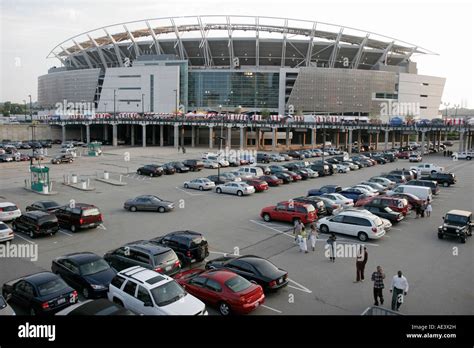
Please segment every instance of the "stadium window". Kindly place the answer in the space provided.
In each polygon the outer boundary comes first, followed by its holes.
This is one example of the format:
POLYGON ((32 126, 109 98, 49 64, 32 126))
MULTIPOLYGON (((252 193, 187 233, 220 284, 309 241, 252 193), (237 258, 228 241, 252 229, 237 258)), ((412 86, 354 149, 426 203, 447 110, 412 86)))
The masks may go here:
POLYGON ((420 109, 427 109, 427 107, 425 106, 420 106, 420 109))
POLYGON ((117 89, 122 90, 139 90, 142 88, 138 87, 120 87, 117 89))
POLYGON ((118 75, 119 78, 139 78, 142 76, 140 75, 118 75))
POLYGON ((427 95, 420 95, 420 97, 427 98, 429 96, 427 95))
POLYGON ((423 86, 429 86, 429 84, 427 83, 422 83, 423 86))

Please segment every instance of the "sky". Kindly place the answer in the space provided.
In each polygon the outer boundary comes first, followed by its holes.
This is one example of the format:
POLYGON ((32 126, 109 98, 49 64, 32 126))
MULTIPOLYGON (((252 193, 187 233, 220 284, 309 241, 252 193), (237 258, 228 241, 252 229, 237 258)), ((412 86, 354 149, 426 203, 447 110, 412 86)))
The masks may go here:
POLYGON ((410 0, 388 1, 379 0, 356 2, 352 1, 292 0, 240 0, 236 1, 212 0, 0 0, 0 69, 1 74, 0 101, 22 102, 31 94, 34 102, 37 96, 37 77, 47 73, 48 68, 61 65, 57 59, 46 59, 47 55, 56 45, 72 36, 106 25, 134 20, 172 16, 199 15, 239 15, 284 17, 331 23, 373 32, 406 41, 435 52, 439 55, 413 55, 412 60, 418 62, 418 74, 443 77, 447 80, 442 101, 463 107, 474 108, 474 58, 473 54, 474 28, 473 22, 474 6, 472 0, 445 1, 410 0))

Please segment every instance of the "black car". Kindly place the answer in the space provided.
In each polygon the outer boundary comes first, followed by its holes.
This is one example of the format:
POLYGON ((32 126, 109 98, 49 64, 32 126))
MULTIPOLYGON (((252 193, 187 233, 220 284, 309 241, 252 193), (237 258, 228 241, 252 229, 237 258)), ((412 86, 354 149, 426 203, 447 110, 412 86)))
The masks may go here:
POLYGON ((415 179, 414 173, 412 171, 408 170, 394 170, 389 172, 389 174, 391 174, 404 175, 407 180, 411 180, 415 179))
POLYGON ((59 229, 58 218, 54 215, 46 212, 40 211, 32 211, 30 212, 26 212, 16 219, 12 224, 12 229, 16 232, 22 232, 26 234, 31 238, 35 238, 41 235, 55 235, 59 229))
POLYGON ((32 141, 33 142, 29 142, 28 145, 33 149, 41 149, 43 147, 40 142, 36 142, 32 141))
POLYGON ((330 171, 329 166, 322 163, 314 163, 310 165, 310 169, 311 169, 318 172, 319 177, 330 175, 330 171))
POLYGON ((378 176, 383 177, 395 182, 395 183, 399 184, 403 184, 407 182, 406 178, 404 175, 394 174, 383 174, 378 176))
POLYGON ((233 256, 229 255, 209 261, 205 266, 206 269, 228 269, 250 281, 254 281, 263 287, 264 290, 276 290, 288 285, 289 281, 287 272, 277 267, 269 261, 263 258, 251 255, 241 256, 233 256))
POLYGON ((386 164, 388 162, 387 159, 386 159, 381 155, 372 155, 369 157, 373 159, 379 164, 386 164))
POLYGON ((297 151, 291 150, 293 151, 289 151, 288 154, 290 156, 294 159, 301 159, 299 160, 305 159, 305 155, 303 154, 298 151, 297 151))
POLYGON ((69 154, 61 154, 54 156, 51 160, 51 164, 71 163, 75 160, 74 159, 73 155, 69 154))
POLYGON ((37 201, 31 204, 26 207, 26 211, 41 211, 49 213, 54 213, 61 205, 58 203, 54 201, 46 200, 42 200, 44 201, 37 201))
POLYGON ((472 217, 472 212, 468 211, 458 210, 450 210, 443 218, 443 225, 438 227, 438 238, 442 240, 445 236, 457 238, 462 242, 460 243, 465 243, 467 237, 472 235, 472 229, 474 223, 472 217))
POLYGON ((313 205, 317 212, 317 216, 323 216, 327 214, 326 206, 324 202, 321 199, 314 196, 310 196, 306 197, 302 196, 293 199, 294 202, 299 202, 313 205))
POLYGON ((204 168, 204 164, 203 161, 199 160, 194 160, 190 159, 192 160, 186 160, 182 162, 184 166, 189 167, 191 171, 199 171, 203 169, 204 168))
POLYGON ((215 175, 211 175, 207 177, 207 178, 212 181, 217 185, 225 184, 226 183, 232 181, 232 180, 228 178, 221 175, 222 176, 215 175))
POLYGON ((438 194, 440 190, 437 182, 433 180, 411 180, 407 182, 406 185, 418 186, 425 187, 429 187, 431 190, 433 195, 434 195, 438 194))
POLYGON ((161 166, 163 169, 165 175, 171 175, 176 173, 176 170, 172 164, 166 163, 161 166))
POLYGON ((342 191, 343 190, 341 186, 339 185, 325 185, 318 189, 310 189, 308 192, 308 196, 318 196, 323 194, 334 193, 338 193, 342 191))
POLYGON ((183 265, 188 265, 193 263, 202 261, 209 256, 208 243, 201 233, 187 230, 182 231, 176 231, 150 240, 149 242, 161 245, 173 249, 176 254, 183 265))
POLYGON ((30 315, 51 314, 63 309, 76 302, 78 298, 77 291, 70 287, 58 276, 50 272, 42 272, 22 277, 5 283, 2 288, 2 294, 8 301, 16 304, 28 310, 30 315))
POLYGON ((264 153, 257 153, 256 159, 257 161, 257 163, 270 163, 270 156, 268 154, 264 153))
POLYGON ((184 165, 183 162, 175 161, 174 162, 170 162, 166 164, 170 165, 175 168, 176 172, 178 173, 182 173, 189 172, 190 168, 184 165))
POLYGON ((40 142, 41 146, 44 148, 52 148, 52 141, 50 140, 43 140, 41 141, 40 142))
POLYGON ((330 158, 325 161, 332 164, 340 164, 341 161, 337 160, 339 159, 334 158, 330 158))
POLYGON ((158 165, 151 164, 149 165, 145 165, 137 169, 137 174, 142 175, 147 175, 151 177, 163 175, 164 171, 162 167, 158 165))
POLYGON ((123 246, 108 252, 104 256, 104 258, 117 272, 133 266, 140 266, 161 273, 171 276, 179 272, 181 268, 181 264, 176 254, 171 248, 162 246, 146 241, 137 241, 128 243, 123 246))
POLYGON ((302 180, 307 180, 309 179, 309 175, 308 171, 307 171, 304 169, 298 169, 294 171, 296 174, 300 175, 302 180))
POLYGON ((285 168, 286 168, 291 171, 295 171, 301 169, 302 167, 298 164, 294 162, 290 163, 288 163, 281 165, 285 168))
POLYGON ((277 178, 282 180, 283 182, 283 184, 288 184, 292 182, 293 182, 293 178, 288 174, 282 171, 280 172, 276 172, 271 176, 276 176, 277 178))
POLYGON ((80 316, 109 316, 136 315, 135 313, 127 309, 120 305, 110 301, 107 299, 100 298, 102 299, 89 300, 72 305, 59 313, 55 315, 80 316))
POLYGON ((394 162, 397 161, 397 160, 396 156, 392 153, 384 153, 383 156, 386 160, 390 162, 394 162))
POLYGON ((368 204, 364 206, 364 208, 373 214, 382 218, 383 218, 387 219, 393 223, 397 223, 403 219, 403 215, 400 213, 394 211, 388 207, 387 206, 377 205, 372 205, 368 204))
POLYGON ((109 284, 116 274, 116 272, 102 257, 90 252, 82 252, 69 254, 55 258, 52 262, 51 271, 56 274, 60 275, 63 280, 76 290, 81 291, 85 298, 99 298, 107 296, 108 288, 109 284))
POLYGON ((424 180, 436 181, 439 184, 445 186, 443 187, 447 187, 456 183, 458 181, 457 180, 456 176, 452 173, 451 173, 434 172, 426 176, 422 176, 421 179, 424 180))

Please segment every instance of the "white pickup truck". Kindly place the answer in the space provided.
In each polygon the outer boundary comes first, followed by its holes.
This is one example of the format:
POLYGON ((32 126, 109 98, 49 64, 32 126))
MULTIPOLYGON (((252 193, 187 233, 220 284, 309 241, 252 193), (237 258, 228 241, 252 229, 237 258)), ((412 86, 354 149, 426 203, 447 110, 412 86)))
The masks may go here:
POLYGON ((457 159, 461 159, 472 160, 470 159, 474 158, 474 151, 470 151, 466 152, 457 152, 453 153, 452 157, 457 159))
POLYGON ((421 171, 421 174, 429 174, 437 172, 444 172, 444 167, 433 165, 435 164, 429 163, 421 163, 413 167, 412 165, 410 168, 412 170, 421 171))

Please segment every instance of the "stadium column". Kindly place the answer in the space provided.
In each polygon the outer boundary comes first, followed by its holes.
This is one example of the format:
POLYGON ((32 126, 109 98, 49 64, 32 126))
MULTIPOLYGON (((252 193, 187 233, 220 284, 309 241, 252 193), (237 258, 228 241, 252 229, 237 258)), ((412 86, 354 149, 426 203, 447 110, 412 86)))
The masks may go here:
POLYGON ((130 134, 131 140, 131 146, 135 146, 135 126, 136 125, 132 124, 130 126, 130 132, 131 136, 130 134))
POLYGON ((344 130, 344 138, 345 148, 347 151, 348 147, 348 130, 346 130, 348 129, 344 130))
POLYGON ((160 133, 159 146, 162 147, 164 146, 164 126, 162 125, 160 125, 160 133))
POLYGON ((316 144, 316 128, 311 128, 311 144, 313 149, 315 148, 316 144))
POLYGON ((117 138, 117 124, 113 124, 112 127, 112 145, 115 147, 117 147, 118 143, 117 138))
POLYGON ((146 124, 144 124, 146 123, 142 124, 142 147, 146 147, 146 124))
POLYGON ((195 126, 191 126, 191 147, 195 147, 195 126))
POLYGON ((61 127, 62 129, 62 142, 65 143, 66 139, 66 125, 64 124, 63 123, 61 127))
POLYGON ((348 153, 351 154, 352 154, 352 135, 353 131, 354 130, 350 129, 348 131, 348 153))
POLYGON ((376 138, 375 147, 375 151, 378 151, 379 135, 380 133, 378 129, 376 132, 376 138))
POLYGON ((103 133, 103 140, 106 142, 108 139, 108 124, 104 124, 103 133))
POLYGON ((156 125, 152 125, 152 145, 156 145, 156 125))
POLYGON ((244 138, 244 128, 242 125, 240 128, 240 150, 241 150, 245 149, 246 145, 246 143, 244 147, 245 136, 244 138))
POLYGON ((444 141, 447 142, 448 140, 448 130, 446 130, 445 133, 444 141))
POLYGON ((86 129, 86 143, 89 144, 90 142, 90 125, 88 124, 85 125, 86 129))
POLYGON ((388 145, 389 135, 389 131, 387 130, 383 131, 385 132, 384 137, 385 135, 384 142, 384 149, 385 151, 388 150, 388 145))
POLYGON ((464 149, 464 130, 461 130, 459 134, 460 134, 459 141, 459 148, 458 152, 462 152, 464 149))
POLYGON ((423 157, 424 153, 425 139, 426 131, 422 131, 421 134, 422 134, 421 139, 421 152, 422 152, 421 154, 423 157))
MULTIPOLYGON (((174 143, 174 147, 177 148, 179 147, 179 126, 180 125, 176 124, 174 126, 174 140, 173 138, 174 143)), ((162 138, 159 140, 162 141, 162 138)))
POLYGON ((227 131, 227 136, 226 147, 228 147, 230 149, 232 146, 232 140, 231 142, 232 136, 232 127, 230 126, 228 126, 227 131))
POLYGON ((277 134, 277 128, 272 128, 272 149, 274 152, 276 148, 277 138, 276 140, 277 134))
POLYGON ((212 149, 213 147, 213 126, 209 126, 209 149, 212 149))
POLYGON ((369 143, 368 141, 369 149, 372 145, 372 134, 370 131, 368 134, 369 138, 369 143))
POLYGON ((339 148, 340 135, 339 130, 336 130, 336 142, 335 140, 336 144, 336 148, 339 148))
POLYGON ((260 129, 258 128, 256 128, 256 147, 257 151, 259 150, 260 146, 260 129))
POLYGON ((361 131, 363 130, 359 129, 358 132, 358 141, 357 139, 358 145, 358 153, 362 152, 361 151, 361 140, 362 142, 361 135, 361 131))
POLYGON ((286 131, 285 139, 286 149, 289 150, 290 144, 290 130, 287 126, 286 131))
POLYGON ((441 131, 438 131, 436 132, 437 136, 437 145, 436 145, 438 153, 440 151, 441 141, 441 131))

